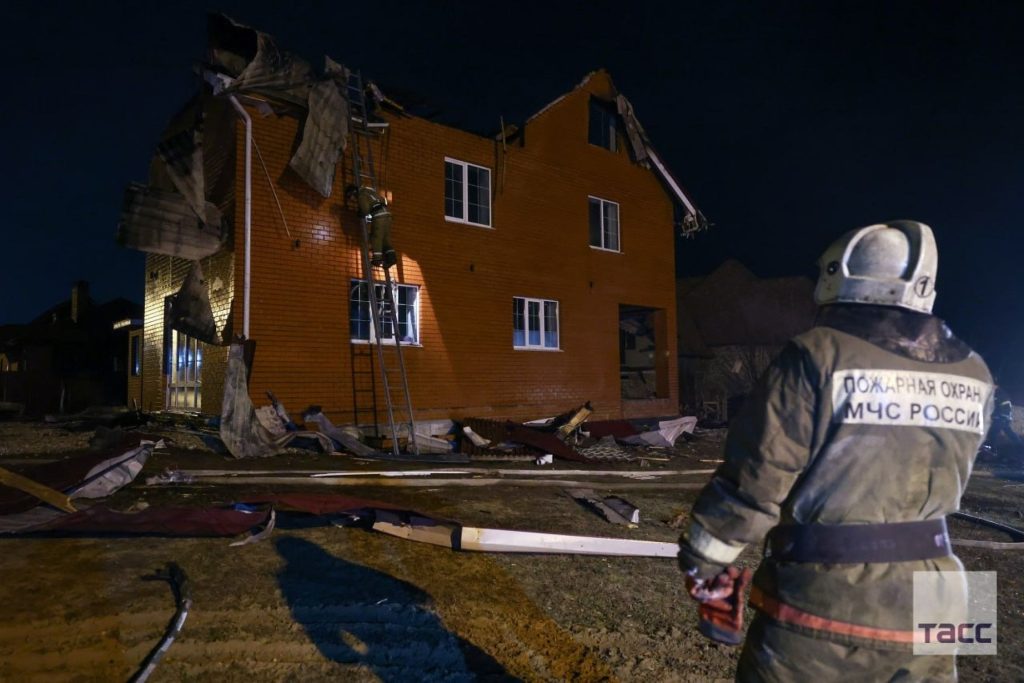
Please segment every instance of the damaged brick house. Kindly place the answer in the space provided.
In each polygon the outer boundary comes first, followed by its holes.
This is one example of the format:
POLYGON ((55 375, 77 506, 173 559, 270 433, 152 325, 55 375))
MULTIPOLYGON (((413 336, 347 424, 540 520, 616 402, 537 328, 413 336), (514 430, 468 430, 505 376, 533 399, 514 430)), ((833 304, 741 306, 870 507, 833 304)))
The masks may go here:
MULTIPOLYGON (((484 136, 411 114, 371 84, 376 172, 394 219, 391 241, 397 251, 398 325, 416 419, 477 417, 537 417, 557 413, 590 400, 601 418, 674 414, 678 407, 674 241, 679 233, 701 229, 705 221, 652 149, 630 106, 604 71, 597 72, 521 124, 484 136), (624 388, 620 371, 627 361, 620 328, 624 320, 641 322, 654 336, 644 375, 649 390, 639 397, 624 388)), ((211 49, 200 94, 175 117, 160 141, 148 184, 128 188, 120 231, 121 243, 147 252, 142 398, 143 408, 220 412, 226 362, 225 341, 243 334, 256 345, 248 392, 259 404, 268 389, 294 411, 318 403, 335 421, 352 422, 366 397, 355 389, 373 332, 361 259, 361 220, 344 190, 353 182, 347 94, 353 75, 328 59, 324 76, 315 76, 308 64, 278 49, 269 36, 217 16, 211 18, 211 49)))
POLYGON ((817 311, 813 298, 814 282, 804 277, 759 278, 738 261, 729 259, 707 276, 700 278, 681 278, 677 283, 680 382, 684 412, 699 415, 713 421, 729 419, 765 368, 789 339, 811 327, 817 311))

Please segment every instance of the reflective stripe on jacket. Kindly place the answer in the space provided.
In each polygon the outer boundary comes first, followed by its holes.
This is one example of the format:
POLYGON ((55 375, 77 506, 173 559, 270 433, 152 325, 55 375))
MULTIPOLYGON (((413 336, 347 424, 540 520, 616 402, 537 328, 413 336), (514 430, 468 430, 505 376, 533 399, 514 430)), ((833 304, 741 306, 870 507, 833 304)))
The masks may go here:
MULTIPOLYGON (((766 372, 730 428, 723 462, 694 505, 690 544, 726 556, 746 544, 759 543, 776 524, 855 524, 903 522, 941 518, 956 510, 992 413, 992 380, 984 361, 951 335, 939 319, 896 309, 858 305, 826 308, 816 327, 792 340, 766 372)), ((764 560, 753 579, 764 604, 785 605, 793 612, 822 618, 786 625, 817 636, 854 644, 907 648, 905 637, 885 642, 862 638, 863 634, 912 631, 912 572, 962 569, 956 556, 908 562, 831 565, 764 560), (859 626, 840 632, 814 626, 829 622, 859 626)))

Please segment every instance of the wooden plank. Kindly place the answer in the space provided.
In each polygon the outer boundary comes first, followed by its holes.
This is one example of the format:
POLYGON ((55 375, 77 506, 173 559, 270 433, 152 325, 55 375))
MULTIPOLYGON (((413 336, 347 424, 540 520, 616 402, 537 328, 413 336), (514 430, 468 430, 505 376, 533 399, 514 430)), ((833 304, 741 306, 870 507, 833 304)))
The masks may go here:
POLYGON ((68 495, 4 468, 0 467, 0 483, 27 493, 46 503, 66 512, 77 512, 68 495))

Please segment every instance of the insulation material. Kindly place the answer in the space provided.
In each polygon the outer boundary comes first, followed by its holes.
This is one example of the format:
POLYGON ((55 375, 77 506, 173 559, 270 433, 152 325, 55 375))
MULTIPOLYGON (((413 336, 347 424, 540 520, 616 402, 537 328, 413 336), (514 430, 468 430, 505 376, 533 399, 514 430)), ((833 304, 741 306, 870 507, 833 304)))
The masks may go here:
POLYGON ((220 427, 220 437, 230 453, 236 458, 267 457, 278 454, 297 436, 310 436, 316 438, 324 452, 334 452, 334 447, 329 437, 315 432, 287 432, 277 438, 257 420, 255 408, 248 393, 247 367, 244 358, 244 344, 234 343, 229 348, 220 427))
POLYGON ((207 284, 203 279, 202 269, 199 261, 193 261, 179 291, 171 297, 167 323, 171 328, 185 333, 205 343, 220 345, 222 340, 216 326, 211 306, 207 284))
POLYGON ((207 221, 200 220, 187 201, 179 193, 162 190, 133 182, 126 188, 118 229, 118 242, 123 246, 145 252, 196 260, 212 255, 222 248, 224 237, 220 212, 210 201, 205 203, 207 221))

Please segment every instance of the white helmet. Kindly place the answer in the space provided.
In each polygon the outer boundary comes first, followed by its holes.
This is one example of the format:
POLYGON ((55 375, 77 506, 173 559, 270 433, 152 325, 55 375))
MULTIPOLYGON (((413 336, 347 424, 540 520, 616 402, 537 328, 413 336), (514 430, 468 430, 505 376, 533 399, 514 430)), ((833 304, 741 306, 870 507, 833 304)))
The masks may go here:
POLYGON ((815 301, 820 305, 842 302, 897 306, 918 312, 931 313, 935 297, 935 280, 937 269, 937 252, 933 234, 929 226, 916 221, 899 220, 864 227, 846 233, 826 250, 819 261, 820 275, 814 295, 815 301))

